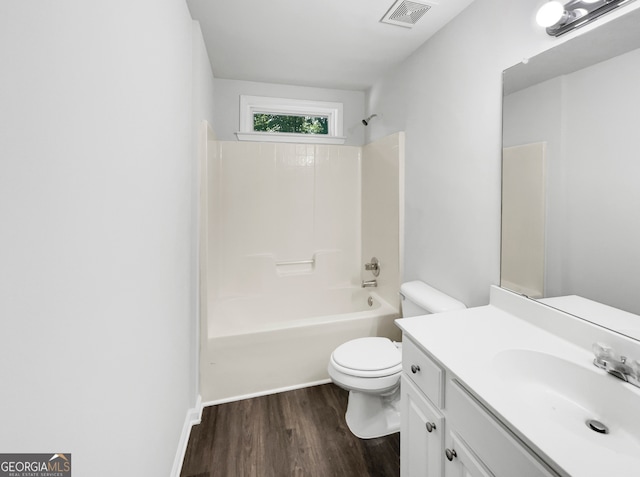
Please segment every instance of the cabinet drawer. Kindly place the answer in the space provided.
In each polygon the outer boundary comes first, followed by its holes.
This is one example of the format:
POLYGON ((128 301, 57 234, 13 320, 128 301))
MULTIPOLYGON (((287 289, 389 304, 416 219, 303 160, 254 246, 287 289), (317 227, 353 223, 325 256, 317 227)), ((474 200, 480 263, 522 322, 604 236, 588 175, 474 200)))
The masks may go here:
POLYGON ((444 372, 441 367, 434 362, 407 337, 403 341, 402 351, 403 357, 403 370, 426 396, 439 408, 443 408, 443 396, 444 372))
POLYGON ((497 477, 557 477, 555 473, 544 464, 499 422, 473 397, 455 381, 451 380, 447 382, 447 393, 448 423, 462 438, 479 458, 491 471, 497 477))

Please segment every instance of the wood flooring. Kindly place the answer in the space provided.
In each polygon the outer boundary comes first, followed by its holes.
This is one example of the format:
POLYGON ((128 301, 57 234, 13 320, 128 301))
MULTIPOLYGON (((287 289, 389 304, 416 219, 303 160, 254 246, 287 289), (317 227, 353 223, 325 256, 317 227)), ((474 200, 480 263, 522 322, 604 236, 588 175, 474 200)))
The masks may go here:
POLYGON ((297 390, 208 407, 203 410, 202 423, 192 428, 180 477, 331 477, 399 477, 399 433, 376 439, 360 440, 349 432, 344 419, 349 394, 331 383, 297 390))

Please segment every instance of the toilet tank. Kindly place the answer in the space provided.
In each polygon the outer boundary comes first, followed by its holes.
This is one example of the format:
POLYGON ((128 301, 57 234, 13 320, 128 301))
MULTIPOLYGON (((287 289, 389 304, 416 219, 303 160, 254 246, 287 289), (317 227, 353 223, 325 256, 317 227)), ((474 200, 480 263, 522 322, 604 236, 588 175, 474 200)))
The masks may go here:
POLYGON ((417 316, 421 315, 463 309, 467 307, 461 302, 428 285, 421 281, 417 280, 408 282, 402 284, 400 289, 402 312, 403 317, 417 316))

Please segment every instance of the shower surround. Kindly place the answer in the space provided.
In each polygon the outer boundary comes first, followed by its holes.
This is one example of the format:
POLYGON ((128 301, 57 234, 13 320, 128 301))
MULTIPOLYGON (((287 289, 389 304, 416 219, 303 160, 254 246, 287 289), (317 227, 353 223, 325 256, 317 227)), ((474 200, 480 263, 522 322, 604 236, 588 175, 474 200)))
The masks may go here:
POLYGON ((398 337, 393 321, 398 315, 402 174, 404 134, 398 133, 364 147, 208 141, 203 215, 206 228, 202 294, 201 307, 201 394, 204 402, 219 402, 272 391, 328 381, 326 366, 332 349, 348 339, 376 335, 398 337), (376 254, 383 264, 378 287, 371 292, 360 289, 361 280, 371 278, 362 266, 370 258, 367 254, 376 254))

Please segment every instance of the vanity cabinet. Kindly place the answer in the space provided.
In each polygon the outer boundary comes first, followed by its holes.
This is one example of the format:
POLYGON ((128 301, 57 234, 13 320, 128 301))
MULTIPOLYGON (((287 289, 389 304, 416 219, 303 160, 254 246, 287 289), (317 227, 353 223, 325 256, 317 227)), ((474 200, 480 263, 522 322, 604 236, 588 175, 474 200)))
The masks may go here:
POLYGON ((401 477, 558 477, 538 456, 532 452, 503 424, 494 417, 456 378, 452 373, 434 360, 405 334, 403 341, 403 372, 401 380, 401 477))

